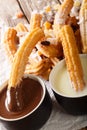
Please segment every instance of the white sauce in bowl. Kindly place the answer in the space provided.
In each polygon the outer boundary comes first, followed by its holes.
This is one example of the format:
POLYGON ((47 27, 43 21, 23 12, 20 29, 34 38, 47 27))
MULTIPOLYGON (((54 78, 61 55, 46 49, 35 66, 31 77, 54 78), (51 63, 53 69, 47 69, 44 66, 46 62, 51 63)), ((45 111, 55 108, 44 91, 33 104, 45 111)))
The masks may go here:
POLYGON ((57 64, 53 69, 50 74, 50 76, 49 80, 52 88, 55 92, 60 94, 61 95, 68 97, 77 97, 87 95, 87 54, 82 54, 81 56, 80 54, 81 60, 81 61, 84 73, 84 80, 85 78, 86 85, 82 91, 75 91, 73 87, 72 88, 72 84, 70 80, 69 75, 66 68, 65 60, 59 61, 61 62, 57 64))

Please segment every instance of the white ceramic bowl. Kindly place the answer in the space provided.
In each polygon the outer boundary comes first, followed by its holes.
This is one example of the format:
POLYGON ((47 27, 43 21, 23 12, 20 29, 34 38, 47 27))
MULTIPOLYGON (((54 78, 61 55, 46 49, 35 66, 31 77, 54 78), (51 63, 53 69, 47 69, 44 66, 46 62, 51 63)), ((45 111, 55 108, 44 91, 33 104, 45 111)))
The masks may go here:
POLYGON ((66 67, 65 60, 63 60, 58 63, 57 64, 53 69, 50 74, 49 81, 52 89, 54 93, 59 104, 63 107, 66 112, 76 115, 77 114, 87 114, 87 54, 84 54, 80 55, 81 62, 83 67, 85 78, 86 83, 86 87, 83 90, 83 91, 76 92, 72 86, 72 85, 69 78, 69 73, 67 71, 66 67))

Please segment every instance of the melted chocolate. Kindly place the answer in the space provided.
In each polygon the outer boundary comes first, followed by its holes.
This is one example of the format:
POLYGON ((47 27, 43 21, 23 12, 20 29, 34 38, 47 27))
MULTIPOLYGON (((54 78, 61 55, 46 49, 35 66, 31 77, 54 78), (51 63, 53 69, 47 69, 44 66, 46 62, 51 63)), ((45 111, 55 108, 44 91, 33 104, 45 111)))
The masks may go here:
MULTIPOLYGON (((21 92, 22 94, 19 99, 21 108, 20 110, 15 108, 17 107, 15 106, 12 108, 11 104, 10 103, 10 107, 15 111, 8 111, 8 110, 6 106, 6 99, 7 85, 0 93, 0 116, 11 119, 11 118, 15 118, 23 116, 30 112, 37 106, 41 99, 43 92, 42 88, 39 82, 29 78, 24 78, 21 83, 21 86, 23 87, 19 87, 23 90, 21 92)), ((9 103, 13 102, 14 105, 15 103, 16 102, 15 99, 13 95, 12 101, 9 103)), ((12 91, 15 96, 14 91, 14 90, 11 90, 11 93, 12 91)), ((17 88, 18 91, 21 89, 17 88)))
POLYGON ((19 86, 15 87, 11 87, 11 88, 7 90, 6 99, 6 106, 9 111, 14 111, 12 112, 19 111, 20 111, 24 108, 25 104, 23 100, 24 100, 23 95, 24 95, 23 92, 23 84, 22 82, 19 86))

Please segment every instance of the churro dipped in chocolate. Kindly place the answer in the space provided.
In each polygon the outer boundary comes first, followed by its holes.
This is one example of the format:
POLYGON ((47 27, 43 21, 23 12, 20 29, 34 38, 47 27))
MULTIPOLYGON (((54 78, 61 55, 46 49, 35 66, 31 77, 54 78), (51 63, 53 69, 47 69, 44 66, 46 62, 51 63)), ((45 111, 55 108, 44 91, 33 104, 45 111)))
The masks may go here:
POLYGON ((83 0, 82 3, 80 11, 80 15, 79 18, 81 23, 80 24, 80 30, 82 43, 82 51, 83 53, 87 53, 87 0, 83 0))
POLYGON ((9 110, 12 111, 17 111, 23 109, 23 106, 24 104, 22 100, 22 93, 23 95, 21 81, 22 80, 26 65, 28 61, 28 58, 31 53, 31 52, 39 40, 44 37, 44 34, 42 30, 43 29, 37 28, 35 29, 30 33, 28 33, 22 44, 19 48, 15 55, 13 62, 12 68, 8 84, 7 93, 6 103, 9 110), (10 96, 10 100, 9 102, 9 98, 10 96))
POLYGON ((68 25, 64 25, 61 30, 60 35, 60 36, 62 43, 64 53, 67 67, 70 77, 71 81, 73 86, 76 91, 81 90, 84 88, 85 84, 83 74, 83 70, 79 56, 78 50, 76 44, 75 38, 72 28, 68 25))
POLYGON ((17 43, 17 31, 16 30, 12 28, 8 28, 6 32, 5 33, 3 43, 5 45, 5 49, 6 51, 11 64, 12 64, 14 56, 17 50, 17 45, 16 47, 17 43))

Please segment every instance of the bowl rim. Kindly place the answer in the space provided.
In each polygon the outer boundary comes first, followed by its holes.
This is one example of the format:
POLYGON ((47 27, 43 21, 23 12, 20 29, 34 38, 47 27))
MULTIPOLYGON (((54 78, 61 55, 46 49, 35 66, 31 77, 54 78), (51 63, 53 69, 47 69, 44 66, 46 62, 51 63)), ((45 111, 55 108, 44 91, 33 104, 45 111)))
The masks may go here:
MULTIPOLYGON (((75 99, 86 97, 87 95, 87 94, 75 96, 68 96, 64 94, 63 94, 55 89, 55 86, 54 88, 52 82, 54 71, 55 73, 56 67, 57 69, 59 65, 60 66, 62 63, 62 66, 67 64, 65 62, 65 57, 64 59, 57 63, 52 70, 49 76, 49 82, 52 90, 57 94, 61 96, 69 99, 70 98, 74 99, 77 98, 75 99)), ((78 55, 82 58, 83 57, 87 57, 87 54, 80 54, 78 55)))
MULTIPOLYGON (((43 81, 40 77, 30 74, 24 74, 24 76, 22 77, 27 78, 28 77, 37 81, 40 83, 42 88, 43 92, 42 96, 39 102, 35 108, 31 111, 25 115, 20 117, 14 118, 9 119, 4 117, 0 116, 0 119, 4 121, 13 121, 11 122, 21 120, 29 116, 35 112, 39 107, 42 103, 45 97, 46 93, 46 89, 44 79, 43 81)), ((1 92, 2 88, 3 90, 6 85, 7 85, 8 81, 7 79, 0 87, 1 87, 0 90, 1 92)))

